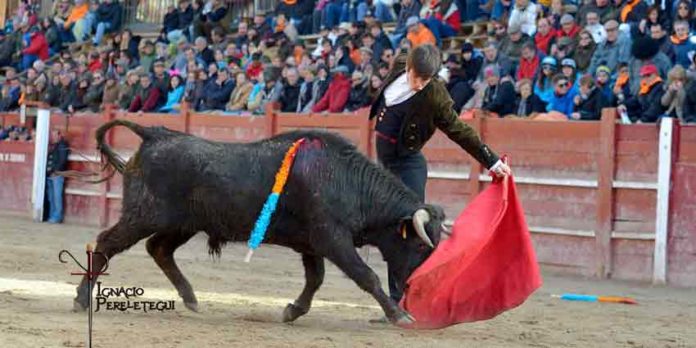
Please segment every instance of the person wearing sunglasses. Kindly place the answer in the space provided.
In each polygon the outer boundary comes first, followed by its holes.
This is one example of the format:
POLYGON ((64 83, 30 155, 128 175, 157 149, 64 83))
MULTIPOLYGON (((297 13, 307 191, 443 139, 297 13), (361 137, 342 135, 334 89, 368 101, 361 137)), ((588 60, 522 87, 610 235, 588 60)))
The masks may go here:
POLYGON ((553 85, 552 80, 557 71, 557 61, 554 57, 548 56, 542 60, 541 69, 539 74, 537 74, 536 82, 534 85, 534 94, 538 96, 543 101, 546 103, 549 103, 553 95, 554 89, 553 85))
POLYGON ((574 110, 574 98, 577 92, 572 86, 568 77, 563 74, 556 74, 552 81, 554 88, 554 92, 547 106, 547 111, 556 111, 570 118, 574 110))

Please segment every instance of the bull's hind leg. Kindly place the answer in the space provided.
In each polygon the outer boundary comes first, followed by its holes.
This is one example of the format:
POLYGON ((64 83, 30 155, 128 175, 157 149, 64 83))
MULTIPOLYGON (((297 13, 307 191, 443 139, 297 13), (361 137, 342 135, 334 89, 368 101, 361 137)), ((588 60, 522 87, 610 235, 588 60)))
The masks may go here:
POLYGON ((171 233, 163 232, 159 232, 147 240, 146 249, 161 269, 177 290, 179 295, 183 300, 186 307, 191 310, 197 312, 198 310, 198 302, 193 290, 189 282, 179 269, 173 257, 174 251, 193 237, 197 232, 183 232, 172 231, 171 233))
MULTIPOLYGON (((115 225, 99 234, 95 251, 104 254, 109 260, 115 255, 131 247, 141 240, 149 236, 152 232, 146 229, 128 225, 122 221, 118 221, 115 225)), ((77 289, 77 296, 74 300, 74 309, 79 311, 87 309, 89 301, 88 284, 88 279, 85 275, 77 289)), ((106 262, 105 258, 95 255, 92 264, 93 271, 101 270, 106 262)), ((98 276, 94 276, 92 282, 92 288, 93 288, 98 276)))
POLYGON ((350 278, 363 290, 372 295, 375 300, 379 303, 387 318, 393 323, 400 325, 405 325, 413 322, 413 318, 406 312, 400 308, 391 298, 387 296, 383 290, 378 276, 363 260, 357 252, 351 240, 347 239, 345 240, 335 240, 331 243, 326 257, 330 260, 350 278))
POLYGON ((306 281, 304 289, 295 302, 287 305, 283 313, 283 322, 290 322, 305 314, 309 311, 314 295, 323 282, 325 273, 323 257, 304 254, 303 253, 302 258, 303 265, 305 269, 305 277, 306 281))

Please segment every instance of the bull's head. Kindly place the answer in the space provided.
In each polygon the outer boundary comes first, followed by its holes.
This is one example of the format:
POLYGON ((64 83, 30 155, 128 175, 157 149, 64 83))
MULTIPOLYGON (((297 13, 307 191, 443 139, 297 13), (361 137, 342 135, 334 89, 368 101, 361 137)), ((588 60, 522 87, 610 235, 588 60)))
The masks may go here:
POLYGON ((424 205, 419 208, 410 216, 403 218, 399 227, 392 240, 394 244, 394 248, 386 260, 393 275, 396 285, 403 289, 408 278, 414 270, 424 262, 431 254, 439 242, 443 227, 445 216, 443 209, 438 206, 428 205, 424 205))

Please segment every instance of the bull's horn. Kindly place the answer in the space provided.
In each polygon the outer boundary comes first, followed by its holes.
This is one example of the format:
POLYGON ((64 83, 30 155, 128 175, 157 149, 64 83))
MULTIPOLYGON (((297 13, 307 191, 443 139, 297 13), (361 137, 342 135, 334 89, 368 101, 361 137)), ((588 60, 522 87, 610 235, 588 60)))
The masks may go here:
POLYGON ((451 235, 451 229, 446 226, 445 223, 442 223, 441 227, 443 232, 448 235, 451 235))
POLYGON ((430 216, 428 212, 424 209, 418 209, 413 215, 413 225, 415 230, 417 234, 426 244, 432 248, 435 248, 431 240, 427 234, 425 229, 425 225, 430 221, 430 216))

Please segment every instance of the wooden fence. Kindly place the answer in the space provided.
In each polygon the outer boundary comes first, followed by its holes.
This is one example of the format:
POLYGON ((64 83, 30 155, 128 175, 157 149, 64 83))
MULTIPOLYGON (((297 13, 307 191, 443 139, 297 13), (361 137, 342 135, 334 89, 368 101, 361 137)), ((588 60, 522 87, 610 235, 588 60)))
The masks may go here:
MULTIPOLYGON (((696 169, 696 127, 674 125, 659 127, 655 125, 617 125, 615 110, 607 109, 599 122, 552 122, 486 118, 467 121, 495 151, 509 156, 540 262, 550 269, 582 275, 671 283, 675 285, 696 286, 696 169)), ((124 118, 146 125, 161 125, 212 140, 250 142, 292 129, 317 128, 338 132, 355 143, 370 159, 375 156, 372 127, 365 112, 350 114, 283 114, 269 108, 264 116, 228 116, 189 113, 185 110, 180 115, 162 114, 135 115, 108 110, 100 114, 81 114, 67 118, 60 114, 51 115, 51 125, 64 130, 74 150, 70 156, 70 167, 77 170, 98 168, 94 137, 95 128, 112 118, 124 118)), ((438 131, 424 150, 429 166, 427 201, 442 204, 451 220, 465 207, 468 201, 492 181, 485 169, 438 131)), ((66 222, 104 226, 113 224, 120 216, 121 177, 117 175, 108 182, 97 185, 69 181, 66 188, 66 222)), ((12 183, 0 196, 0 209, 28 212, 33 144, 0 143, 0 160, 4 154, 24 154, 26 162, 3 162, 0 173, 12 183)), ((123 127, 109 132, 109 143, 126 157, 139 146, 138 138, 123 127)), ((7 115, 5 122, 18 122, 16 115, 7 115)))

